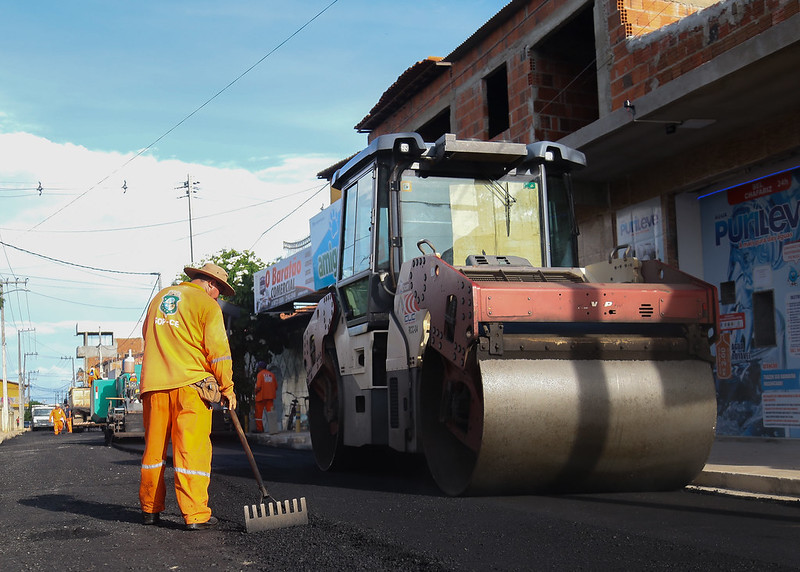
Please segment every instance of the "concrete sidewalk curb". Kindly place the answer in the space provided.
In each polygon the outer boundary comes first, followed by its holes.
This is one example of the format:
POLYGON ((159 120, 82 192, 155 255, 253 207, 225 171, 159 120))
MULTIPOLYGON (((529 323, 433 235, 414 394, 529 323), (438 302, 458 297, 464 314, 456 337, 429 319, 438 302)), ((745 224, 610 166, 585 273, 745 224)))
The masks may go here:
POLYGON ((312 446, 309 432, 283 432, 271 434, 267 433, 247 433, 246 436, 249 442, 261 445, 283 448, 290 448, 304 450, 311 450, 312 446))
POLYGON ((737 473, 722 468, 712 469, 707 467, 694 480, 692 484, 697 486, 742 492, 789 497, 797 497, 800 501, 800 480, 795 478, 753 473, 737 473))
POLYGON ((0 432, 0 444, 5 440, 10 439, 28 431, 28 429, 20 429, 16 430, 7 432, 0 432))

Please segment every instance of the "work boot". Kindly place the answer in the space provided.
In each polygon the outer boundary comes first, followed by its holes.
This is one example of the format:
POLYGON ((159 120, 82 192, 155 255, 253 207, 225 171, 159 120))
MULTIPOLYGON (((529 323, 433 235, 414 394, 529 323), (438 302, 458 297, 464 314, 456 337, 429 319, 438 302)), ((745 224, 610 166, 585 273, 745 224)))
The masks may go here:
POLYGON ((186 530, 203 530, 215 528, 218 524, 218 520, 215 516, 211 516, 208 521, 200 523, 194 523, 186 524, 186 530))
POLYGON ((143 525, 156 525, 160 523, 160 513, 152 513, 142 512, 142 521, 143 525))

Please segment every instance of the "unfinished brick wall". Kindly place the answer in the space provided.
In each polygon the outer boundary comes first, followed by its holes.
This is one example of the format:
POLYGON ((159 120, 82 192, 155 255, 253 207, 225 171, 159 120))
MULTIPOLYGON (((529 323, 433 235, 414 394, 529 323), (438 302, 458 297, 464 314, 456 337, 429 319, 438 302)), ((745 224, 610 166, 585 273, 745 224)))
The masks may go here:
POLYGON ((702 11, 702 16, 678 21, 680 10, 659 12, 665 4, 683 5, 661 0, 617 0, 615 11, 609 15, 608 22, 613 62, 610 71, 612 110, 622 107, 626 99, 634 100, 678 77, 798 13, 800 0, 730 0, 713 5, 702 11), (659 29, 658 22, 663 22, 659 33, 637 37, 647 28, 659 29))
MULTIPOLYGON (((483 79, 502 64, 506 65, 508 77, 510 128, 493 138, 527 143, 535 140, 533 117, 532 73, 526 39, 533 30, 564 4, 567 0, 534 0, 523 5, 515 15, 492 31, 475 46, 452 63, 452 67, 406 100, 403 105, 369 134, 369 141, 382 134, 416 129, 448 105, 452 110, 451 129, 461 138, 488 139, 488 113, 483 79)), ((555 116, 556 105, 550 112, 555 116)), ((563 125, 569 125, 564 116, 563 125)))
POLYGON ((530 59, 530 88, 532 92, 534 116, 533 121, 536 140, 548 140, 555 141, 595 121, 598 117, 598 105, 596 76, 592 73, 586 75, 584 65, 548 55, 533 53, 530 59))
POLYGON ((699 7, 678 2, 673 2, 666 0, 616 0, 616 10, 624 28, 626 37, 641 36, 675 22, 697 11, 699 7))
MULTIPOLYGON (((597 86, 593 68, 587 75, 585 65, 563 60, 526 43, 534 30, 564 4, 565 0, 533 0, 520 6, 517 12, 469 50, 455 58, 450 69, 412 95, 389 117, 370 134, 370 140, 380 134, 417 129, 437 113, 448 107, 452 110, 451 128, 459 137, 486 139, 488 134, 486 97, 483 79, 502 63, 508 68, 510 127, 494 138, 523 142, 541 139, 558 139, 597 119, 597 86)), ((608 69, 612 111, 622 107, 626 99, 635 100, 798 13, 800 0, 728 0, 714 4, 698 13, 695 5, 665 0, 608 0, 611 12, 608 17, 610 54, 598 53, 597 69, 608 69), (612 60, 607 67, 604 58, 612 60)))

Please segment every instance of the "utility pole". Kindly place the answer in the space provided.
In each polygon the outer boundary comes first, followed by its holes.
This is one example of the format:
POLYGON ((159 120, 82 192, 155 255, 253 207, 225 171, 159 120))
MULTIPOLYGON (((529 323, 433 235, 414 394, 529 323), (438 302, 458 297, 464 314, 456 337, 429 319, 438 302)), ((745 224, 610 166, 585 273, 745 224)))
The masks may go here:
POLYGON ((67 360, 67 359, 71 360, 72 366, 72 375, 70 387, 75 387, 76 382, 76 378, 74 362, 74 358, 69 356, 62 356, 59 358, 63 360, 67 360))
MULTIPOLYGON (((19 401, 18 406, 20 422, 24 421, 24 377, 21 346, 21 334, 24 332, 35 332, 35 328, 27 328, 17 330, 18 336, 18 397, 19 401)), ((25 353, 26 357, 29 353, 25 353)))
POLYGON ((200 181, 192 181, 191 175, 187 173, 187 180, 182 183, 183 184, 175 189, 185 189, 185 193, 177 198, 187 197, 188 201, 189 240, 190 244, 190 259, 192 264, 194 264, 193 249, 192 209, 192 195, 197 192, 195 187, 200 181))
MULTIPOLYGON (((19 280, 0 282, 0 342, 2 345, 2 385, 3 389, 2 410, 2 420, 0 425, 0 429, 6 433, 9 429, 9 414, 6 353, 5 316, 3 293, 4 295, 3 285, 7 286, 11 284, 17 286, 21 284, 26 285, 27 279, 23 281, 19 280)), ((5 293, 9 293, 16 290, 10 290, 5 293)))

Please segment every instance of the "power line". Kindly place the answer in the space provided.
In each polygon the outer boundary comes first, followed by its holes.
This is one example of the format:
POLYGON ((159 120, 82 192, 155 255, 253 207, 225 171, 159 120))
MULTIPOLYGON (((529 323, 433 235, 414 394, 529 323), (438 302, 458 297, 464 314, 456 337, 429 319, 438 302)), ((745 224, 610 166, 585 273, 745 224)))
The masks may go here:
POLYGON ((138 275, 157 275, 160 273, 154 272, 141 272, 125 271, 99 268, 66 261, 58 259, 24 249, 2 241, 0 241, 0 245, 6 246, 22 252, 58 263, 70 266, 92 270, 117 274, 138 275))
POLYGON ((253 244, 252 246, 248 249, 252 251, 255 246, 260 240, 264 236, 271 230, 276 226, 285 220, 290 216, 296 212, 303 206, 306 204, 328 186, 328 183, 326 182, 312 195, 283 217, 277 221, 272 225, 262 232, 253 244))
POLYGON ((145 305, 143 310, 130 334, 129 333, 128 338, 132 338, 134 333, 138 327, 142 320, 148 308, 153 296, 156 292, 158 288, 159 282, 160 281, 156 281, 152 289, 148 298, 148 303, 145 305))
POLYGON ((51 296, 39 293, 35 291, 30 291, 34 295, 67 303, 83 306, 97 308, 101 308, 111 310, 139 310, 139 307, 118 307, 110 306, 106 304, 91 304, 79 302, 51 296))
POLYGON ((334 5, 339 0, 333 0, 315 15, 276 46, 265 55, 195 109, 148 145, 134 155, 119 167, 104 177, 74 199, 29 229, 34 230, 79 200, 98 186, 123 169, 154 146, 226 91, 271 55, 287 43, 334 5))

